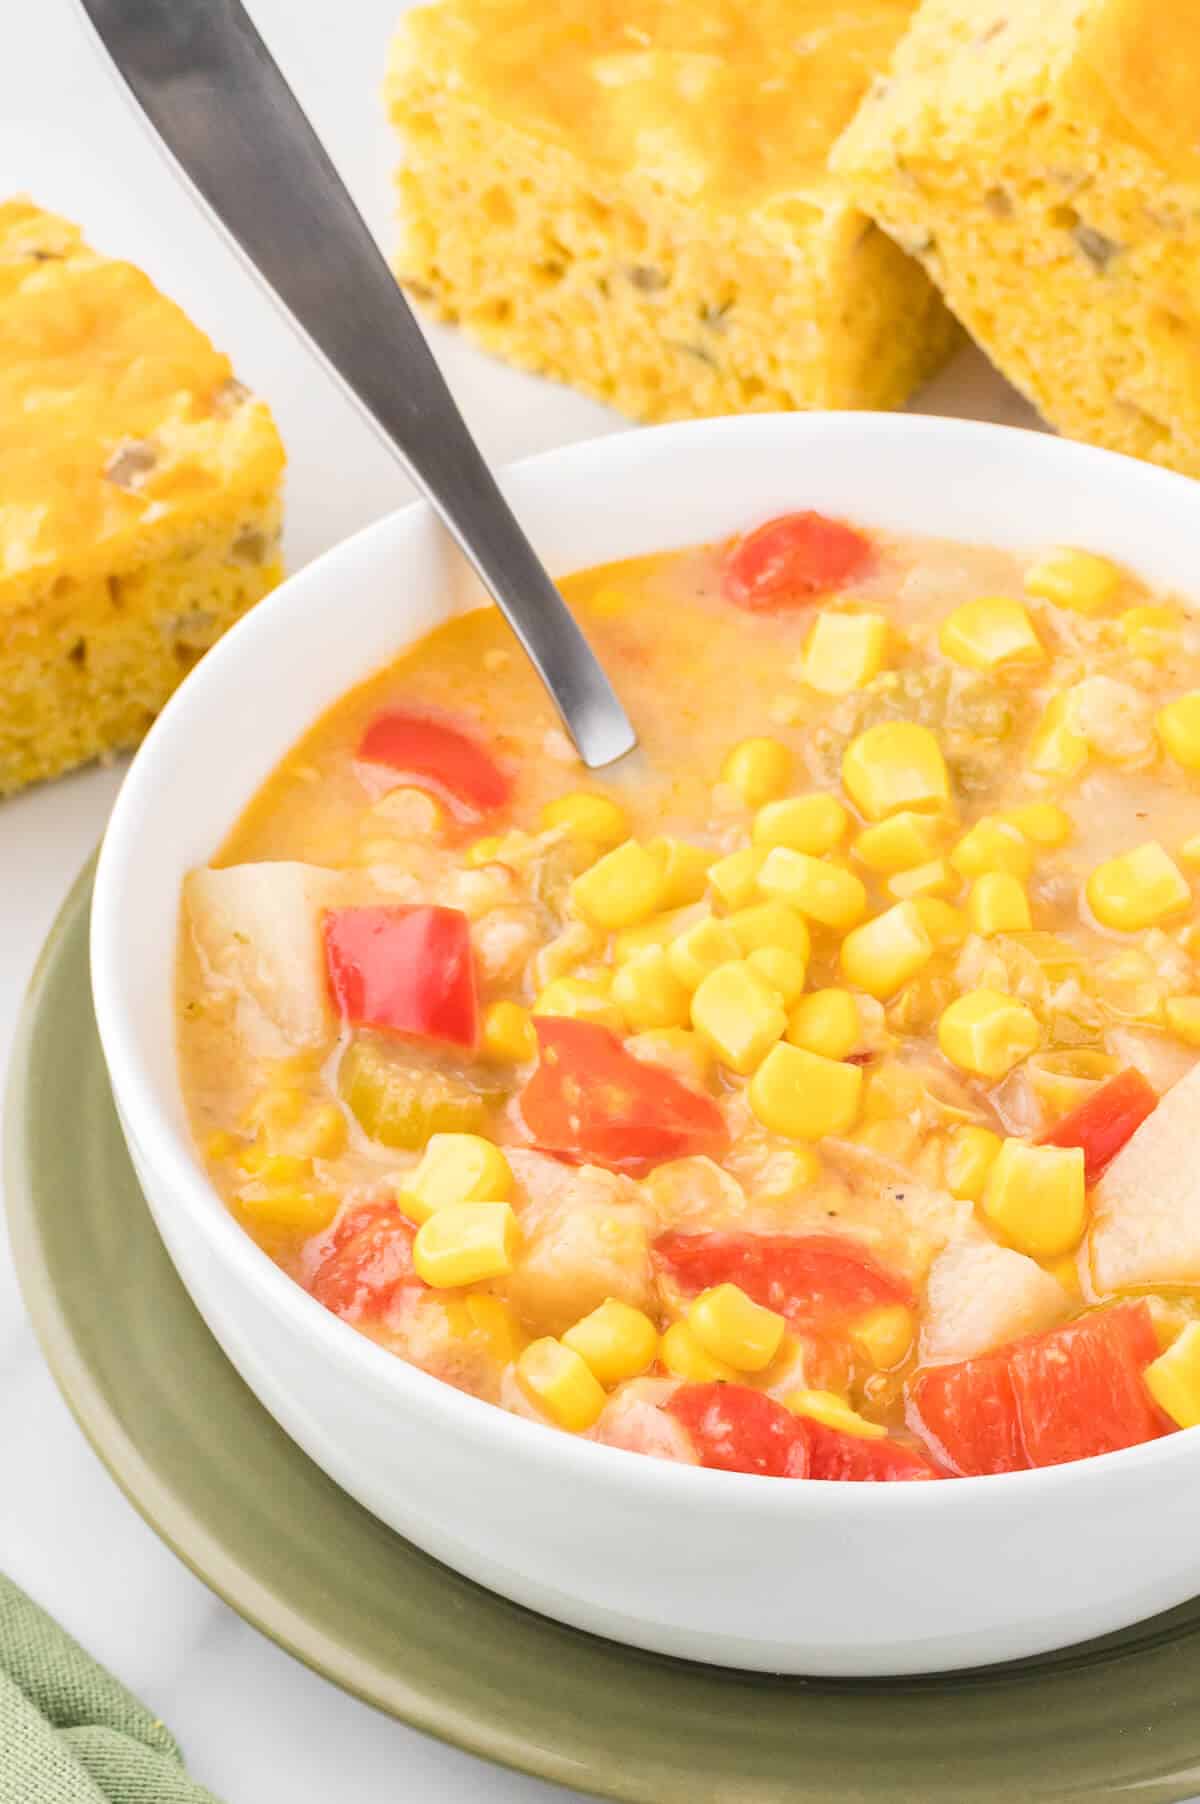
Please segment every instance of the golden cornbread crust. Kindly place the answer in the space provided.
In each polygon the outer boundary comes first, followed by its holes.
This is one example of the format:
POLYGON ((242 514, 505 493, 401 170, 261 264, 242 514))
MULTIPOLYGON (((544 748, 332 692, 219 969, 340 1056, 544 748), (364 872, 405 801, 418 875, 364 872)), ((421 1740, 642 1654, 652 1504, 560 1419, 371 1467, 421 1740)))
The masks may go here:
POLYGON ((924 0, 886 78, 879 81, 833 153, 832 165, 896 242, 923 262, 958 316, 997 365, 1061 432, 1200 476, 1200 11, 1136 0, 924 0))
POLYGON ((444 0, 405 15, 393 44, 385 95, 406 154, 398 179, 400 226, 397 273, 415 297, 521 368, 564 380, 639 420, 801 408, 898 406, 945 359, 956 331, 924 273, 869 222, 826 168, 827 152, 908 21, 913 0, 703 0, 692 8, 654 0, 444 0))
POLYGON ((0 207, 0 795, 136 741, 194 661, 228 625, 278 582, 283 449, 269 412, 234 380, 229 360, 135 267, 91 252, 75 226, 18 198, 0 207))

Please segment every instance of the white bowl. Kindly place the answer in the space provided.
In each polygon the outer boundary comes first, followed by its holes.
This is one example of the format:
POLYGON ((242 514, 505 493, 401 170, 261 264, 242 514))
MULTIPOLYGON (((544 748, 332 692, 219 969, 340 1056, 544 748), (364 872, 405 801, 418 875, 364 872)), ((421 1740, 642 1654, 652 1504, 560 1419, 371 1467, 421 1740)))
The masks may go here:
MULTIPOLYGON (((123 785, 99 861, 91 938, 96 1008, 106 1057, 131 1153, 163 1239, 196 1304, 234 1365, 289 1434, 345 1489, 396 1530, 463 1573, 525 1605, 585 1629, 669 1654, 764 1671, 854 1676, 911 1673, 1008 1660, 1118 1629, 1200 1590, 1194 1499, 1200 1484, 1200 1432, 1053 1469, 924 1485, 784 1481, 669 1464, 549 1431, 458 1392, 387 1354, 320 1307, 245 1236, 210 1185, 189 1138, 176 1066, 173 975, 183 874, 208 858, 270 771, 322 709, 450 612, 479 598, 425 503, 378 522, 286 582, 206 657, 156 724, 123 785)), ((693 423, 611 437, 537 457, 508 471, 503 487, 553 572, 716 538, 790 508, 810 506, 884 528, 1027 548, 1059 541, 1101 550, 1183 594, 1196 580, 1200 490, 1181 477, 1051 437, 949 419, 844 414, 748 417, 693 423)))

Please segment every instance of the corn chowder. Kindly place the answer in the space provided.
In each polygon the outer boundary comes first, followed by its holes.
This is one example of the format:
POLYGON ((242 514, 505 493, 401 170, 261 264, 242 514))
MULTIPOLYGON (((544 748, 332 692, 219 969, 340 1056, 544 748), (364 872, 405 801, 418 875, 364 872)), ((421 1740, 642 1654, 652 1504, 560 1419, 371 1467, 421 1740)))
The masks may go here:
POLYGON ((1200 624, 1102 558, 1071 547, 1030 555, 891 537, 799 512, 733 541, 578 573, 563 586, 638 725, 645 757, 639 776, 607 780, 582 768, 498 613, 483 609, 448 622, 331 710, 276 771, 212 864, 186 881, 179 967, 180 1058, 194 1129, 214 1180, 239 1222, 318 1302, 388 1350, 490 1402, 574 1434, 676 1460, 791 1478, 922 1480, 1054 1465, 1200 1423, 1200 1196, 1185 1176, 1200 1082, 1200 941, 1192 885, 1200 863, 1200 624))

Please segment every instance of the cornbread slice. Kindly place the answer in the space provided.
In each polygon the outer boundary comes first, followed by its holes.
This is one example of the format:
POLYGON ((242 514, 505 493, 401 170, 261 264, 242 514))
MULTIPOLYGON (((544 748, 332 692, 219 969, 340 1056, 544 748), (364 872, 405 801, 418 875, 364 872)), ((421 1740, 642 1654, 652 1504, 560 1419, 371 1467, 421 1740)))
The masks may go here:
POLYGON ((901 403, 955 343, 955 330, 923 272, 867 221, 826 166, 827 152, 908 22, 915 0, 562 0, 445 0, 406 14, 393 44, 385 95, 407 155, 398 176, 401 234, 396 266, 402 281, 444 319, 459 321, 484 345, 524 368, 560 378, 641 420, 807 407, 888 407, 901 403))
POLYGON ((834 152, 831 164, 899 245, 922 260, 957 315, 997 365, 1061 432, 1200 475, 1200 12, 1192 5, 1163 6, 1154 0, 925 0, 897 51, 891 74, 878 82, 834 152))
POLYGON ((0 204, 0 795, 136 741, 191 665, 227 626, 278 582, 283 449, 267 407, 234 381, 230 363, 138 269, 90 251, 76 227, 19 199, 0 204))

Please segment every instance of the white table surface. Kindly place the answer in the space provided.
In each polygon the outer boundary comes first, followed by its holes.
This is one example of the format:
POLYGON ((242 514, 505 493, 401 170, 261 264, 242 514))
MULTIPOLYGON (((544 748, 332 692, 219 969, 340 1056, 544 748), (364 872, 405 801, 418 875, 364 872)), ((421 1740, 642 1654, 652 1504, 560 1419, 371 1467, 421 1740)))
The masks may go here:
MULTIPOLYGON (((388 1799, 530 1803, 575 1795, 480 1763, 371 1711, 293 1661, 219 1602, 161 1545, 103 1471, 61 1401, 34 1342, 0 1231, 0 1420, 3 1424, 0 1564, 156 1710, 182 1739, 193 1772, 229 1804, 381 1804, 388 1799)), ((21 192, 80 221, 97 247, 139 262, 233 357, 240 373, 271 400, 290 451, 288 557, 293 568, 412 493, 376 439, 306 353, 152 146, 71 0, 9 0, 0 65, 0 197, 21 192)), ((378 97, 384 50, 399 0, 252 0, 250 8, 383 244, 389 239, 389 172, 394 158, 378 97)), ((28 973, 62 896, 101 832, 122 772, 112 768, 88 771, 0 805, 0 1074, 28 973)), ((622 427, 617 416, 559 388, 518 375, 472 351, 451 332, 434 329, 435 349, 487 455, 498 461, 622 427)), ((921 397, 921 410, 1031 423, 1027 410, 975 353, 966 353, 921 397)))

